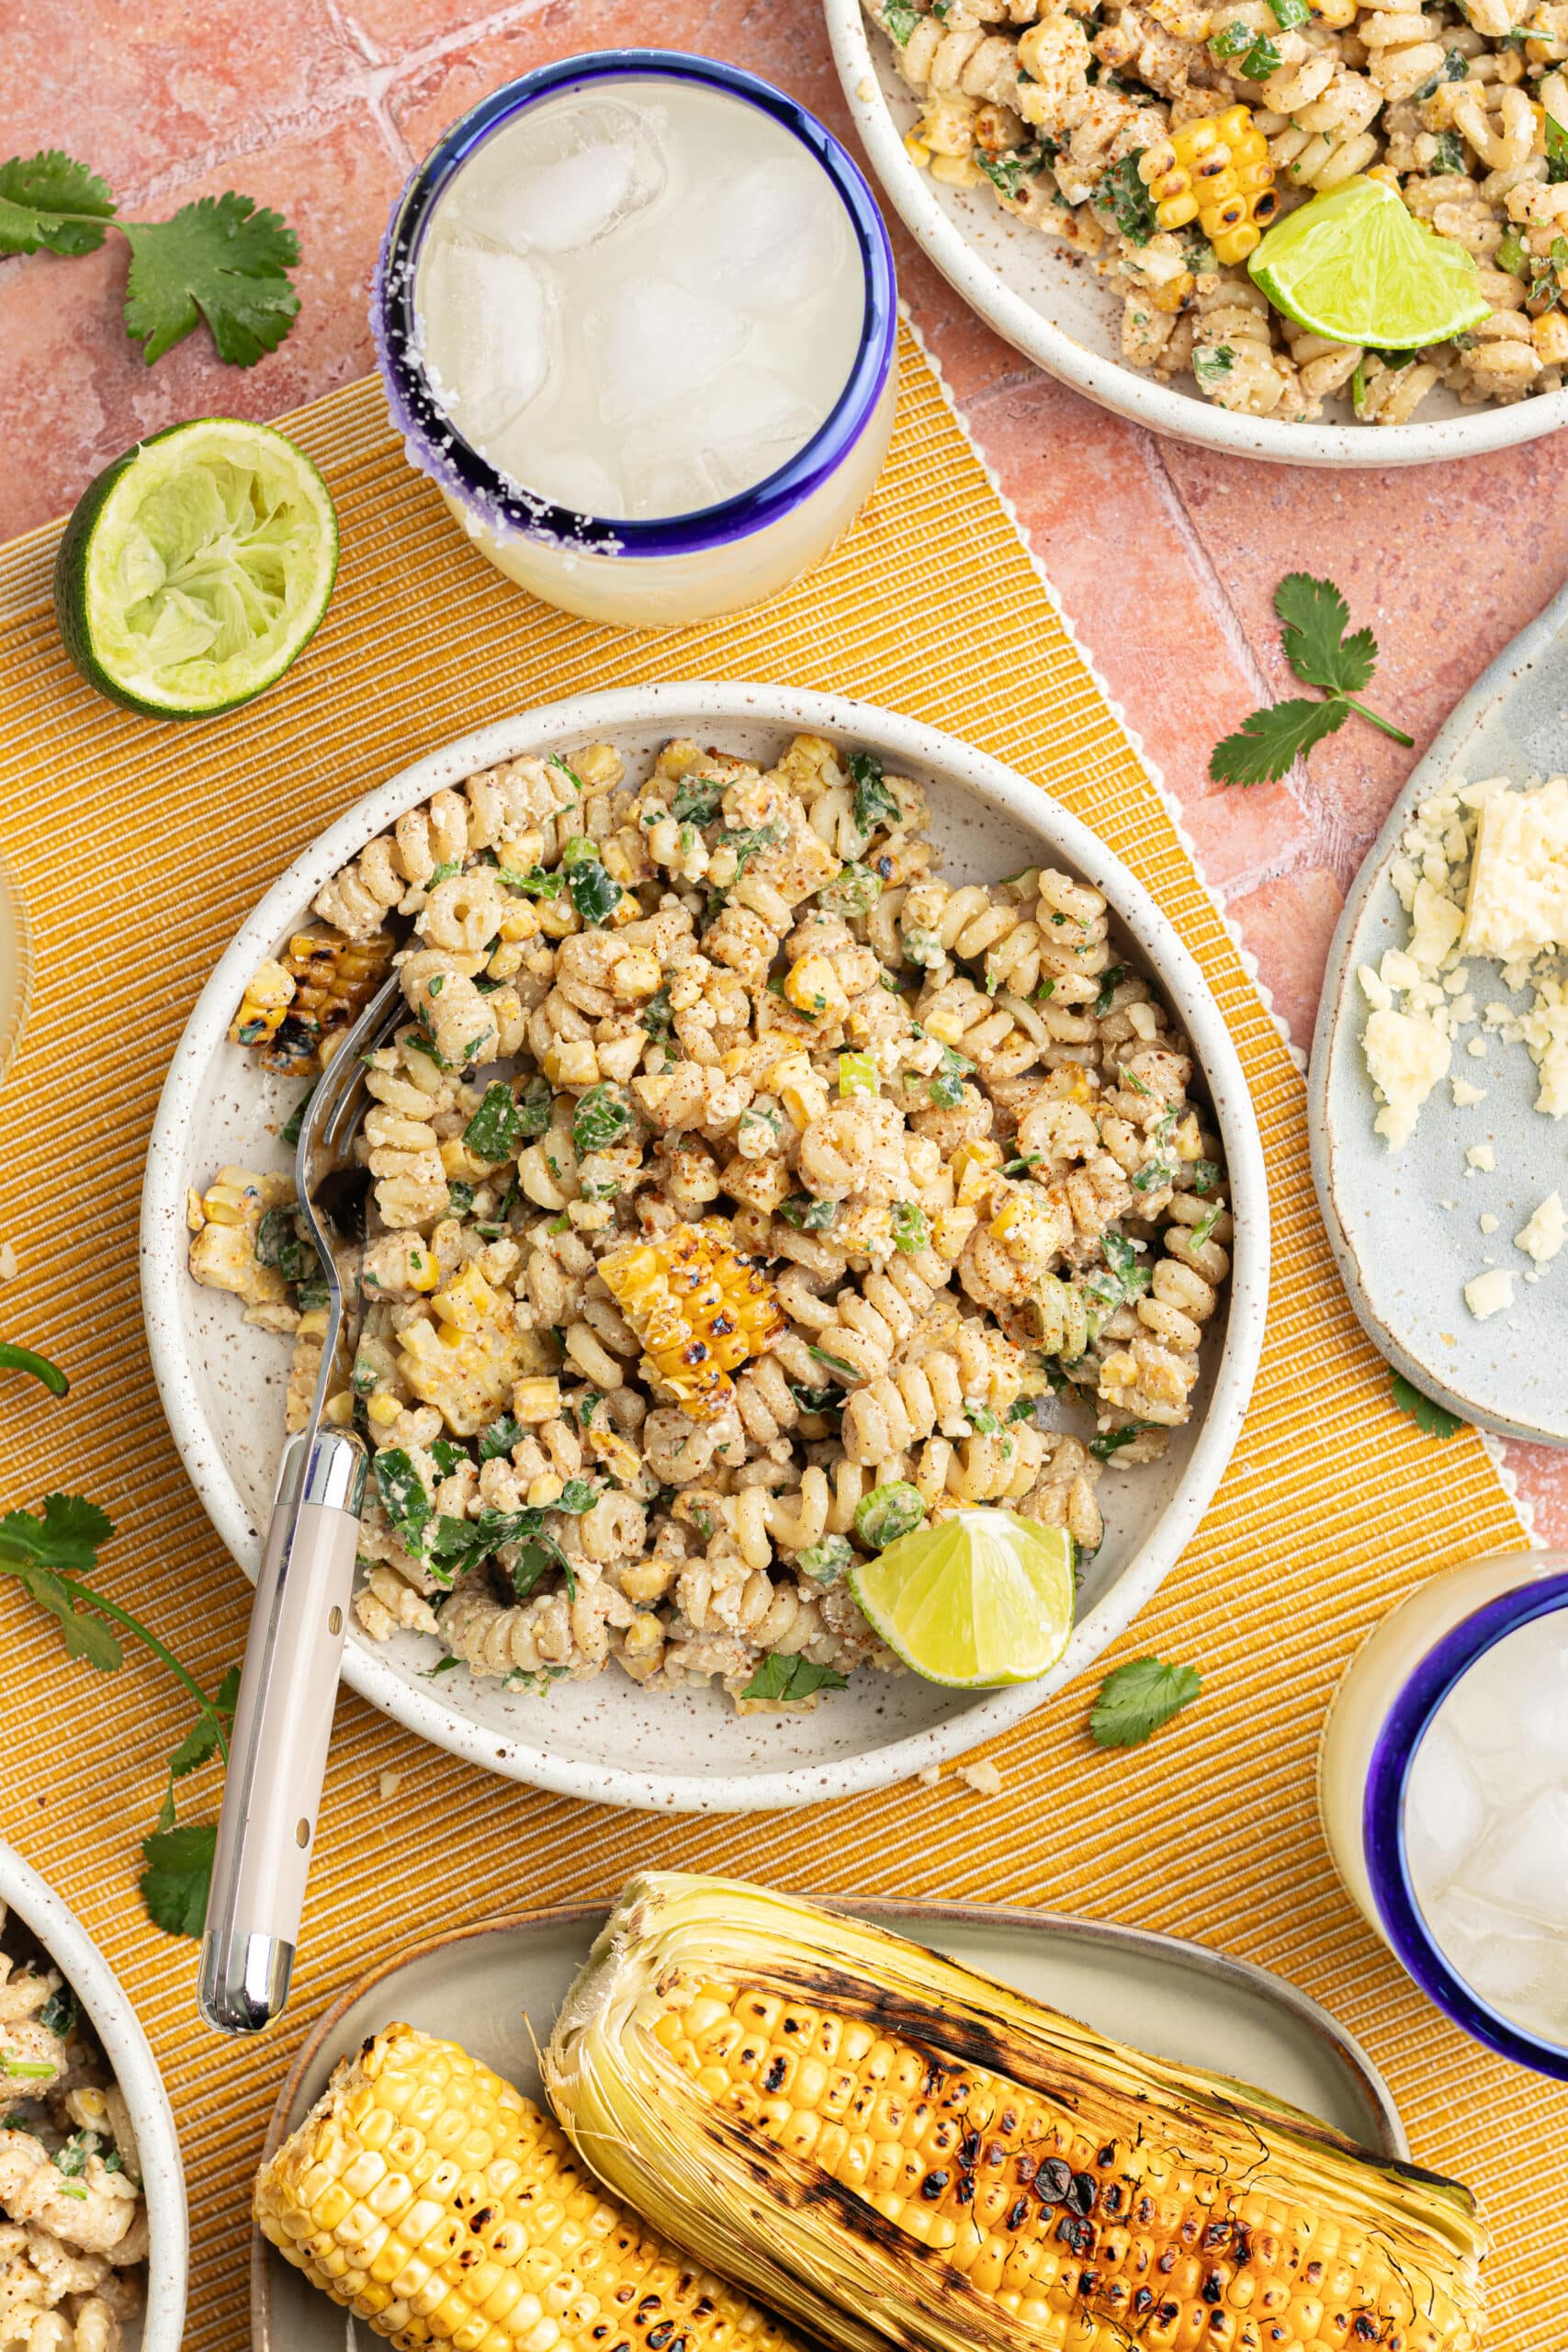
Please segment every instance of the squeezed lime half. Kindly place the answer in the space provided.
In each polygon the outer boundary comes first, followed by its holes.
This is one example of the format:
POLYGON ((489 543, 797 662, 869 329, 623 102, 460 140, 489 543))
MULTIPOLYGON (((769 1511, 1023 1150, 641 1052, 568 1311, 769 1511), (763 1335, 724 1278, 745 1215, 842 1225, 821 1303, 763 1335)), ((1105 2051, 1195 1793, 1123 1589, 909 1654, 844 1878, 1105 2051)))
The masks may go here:
POLYGON ((1247 262, 1250 274, 1276 308, 1295 322, 1328 339, 1386 350, 1412 349, 1445 340, 1490 316, 1490 305, 1478 294, 1476 265, 1464 249, 1417 221, 1388 183, 1359 175, 1293 210, 1266 233, 1247 262))
POLYGON ((1069 1534, 998 1509, 975 1508, 900 1538, 869 1561, 857 1561, 848 1574, 853 1597, 881 1639, 913 1670, 930 1681, 960 1688, 986 1687, 1033 1680, 1057 1664, 1071 1634, 1074 1610, 1073 1543, 1069 1534))
POLYGON ((147 716, 199 717, 229 710, 260 695, 288 670, 318 627, 333 593, 339 534, 333 503, 317 468, 285 435, 245 421, 212 417, 176 425, 137 445, 99 474, 79 501, 62 540, 55 569, 55 609, 67 648, 80 670, 102 692, 147 716))

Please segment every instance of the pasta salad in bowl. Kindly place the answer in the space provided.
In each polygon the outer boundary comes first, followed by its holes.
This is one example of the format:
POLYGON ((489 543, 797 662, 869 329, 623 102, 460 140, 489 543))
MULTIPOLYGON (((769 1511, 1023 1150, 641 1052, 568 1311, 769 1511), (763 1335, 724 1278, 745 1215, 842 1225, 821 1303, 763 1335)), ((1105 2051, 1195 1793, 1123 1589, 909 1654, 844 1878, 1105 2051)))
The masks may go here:
POLYGON ((1388 466, 1475 454, 1556 430, 1568 417, 1563 167, 1568 164, 1568 51, 1551 6, 1512 13, 1500 0, 1404 13, 1376 0, 825 0, 842 87, 883 185, 925 251, 984 319, 1041 367, 1131 420, 1211 447, 1295 464, 1388 466), (1382 314, 1384 331, 1355 337, 1282 288, 1270 253, 1313 206, 1346 214, 1337 277, 1353 310, 1382 314), (1459 299, 1403 333, 1381 272, 1392 267, 1448 277, 1459 299))
POLYGON ((295 1211, 288 1119, 345 1028, 394 967, 407 1015, 368 1061, 360 1163, 337 1205, 355 1350, 326 1411, 371 1449, 349 1678, 414 1728, 518 1777, 630 1804, 775 1804, 891 1780, 991 1735, 1097 1654, 1168 1569, 1229 1454, 1256 1362, 1267 1235, 1260 1161, 1242 1077, 1199 973, 1124 868, 1036 787, 930 729, 827 698, 764 688, 690 686, 603 695, 488 729, 428 759, 349 812, 269 895, 201 998, 164 1094, 144 1212, 148 1315, 164 1405, 219 1529, 249 1567, 285 1428, 302 1426, 321 1361, 321 1271, 295 1211), (1077 1625, 1056 1673, 1013 1691, 956 1692, 907 1675, 857 1607, 852 1570, 886 1543, 980 1507, 1067 1533, 1082 1576, 1077 1625))

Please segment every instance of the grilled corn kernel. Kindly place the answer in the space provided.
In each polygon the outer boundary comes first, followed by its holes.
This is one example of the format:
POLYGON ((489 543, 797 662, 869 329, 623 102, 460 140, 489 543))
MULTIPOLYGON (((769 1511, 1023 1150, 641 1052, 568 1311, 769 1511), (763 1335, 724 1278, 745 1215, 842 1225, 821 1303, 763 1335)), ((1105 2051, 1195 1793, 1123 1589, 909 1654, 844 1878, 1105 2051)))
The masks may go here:
POLYGON ((500 1300, 471 1260, 466 1262, 457 1276, 433 1296, 432 1306, 441 1320, 461 1331, 472 1333, 495 1317, 500 1300))
POLYGON ((931 1223, 931 1241, 937 1254, 952 1264, 956 1261, 978 1222, 978 1211, 969 1206, 955 1206, 939 1211, 931 1223))
POLYGON ((659 960, 647 949, 631 949, 611 970, 611 983, 616 994, 624 998, 646 998, 654 995, 661 985, 663 975, 659 960))
POLYGON ((732 1392, 731 1371, 782 1333, 785 1320, 772 1285, 760 1270, 734 1251, 732 1228, 718 1217, 698 1226, 680 1225, 653 1243, 629 1245, 600 1260, 599 1271, 645 1350, 645 1374, 694 1419, 713 1419, 723 1411, 732 1392))
POLYGON ((531 1377, 518 1380, 513 1389, 513 1412, 520 1423, 543 1423, 558 1418, 561 1410, 561 1393, 558 1380, 554 1377, 531 1377))
POLYGON ((557 1500, 564 1489, 564 1482, 557 1472, 547 1471, 537 1475, 530 1483, 526 1490, 526 1502, 530 1508, 547 1508, 557 1500))
POLYGON ((338 2064, 328 2091, 256 2177, 254 2210, 262 2233, 313 2285, 367 2324, 376 2340, 485 2352, 650 2352, 678 2344, 692 2352, 789 2352, 795 2340, 743 2296, 668 2245, 605 2193, 547 2115, 456 2045, 393 2023, 338 2064))
POLYGON ((907 153, 919 170, 926 168, 931 161, 931 151, 919 137, 914 130, 906 134, 903 143, 907 153))
POLYGON ((355 1400, 351 1391, 342 1390, 328 1397, 323 1408, 322 1419, 328 1425, 337 1428, 347 1428, 353 1424, 355 1400))
POLYGON ((1155 202, 1156 221, 1160 231, 1174 230, 1197 219, 1222 265, 1239 262, 1255 248, 1278 209, 1272 162, 1264 135, 1254 127, 1250 108, 1238 105, 1173 129, 1166 139, 1152 142, 1138 159, 1137 170, 1155 202))
POLYGON ((399 1419, 403 1409, 398 1398, 388 1390, 378 1390, 367 1400, 367 1416, 373 1429, 387 1429, 399 1419))
POLYGON ((410 1287, 420 1293, 433 1293, 438 1286, 441 1278, 438 1261, 427 1244, 416 1243, 409 1248, 406 1263, 406 1279, 410 1287))
POLYGON ((776 1094, 794 1125, 803 1130, 812 1119, 822 1115, 829 1106, 827 1089, 805 1053, 796 1052, 784 1056, 775 1062, 765 1081, 765 1090, 776 1094))
POLYGON ((1003 1154, 999 1146, 989 1137, 968 1140, 959 1146, 951 1163, 957 1202, 962 1204, 976 1203, 989 1190, 993 1179, 1002 1165, 1003 1154))
POLYGON ((585 1087, 596 1083, 600 1075, 596 1049, 591 1041, 558 1040, 546 1051, 543 1063, 544 1073, 554 1087, 585 1087))
POLYGON ((266 1181, 244 1169, 231 1165, 220 1169, 213 1182, 201 1196, 200 1204, 205 1223, 236 1226, 258 1219, 265 1204, 266 1181))
POLYGON ((385 978, 394 946, 390 937, 383 932, 364 942, 349 942, 333 931, 300 932, 291 937, 280 967, 293 983, 293 993, 282 1018, 268 1036, 260 1040, 264 1068, 295 1076, 323 1067, 335 1046, 385 978))
POLYGON ((784 998, 796 1009, 811 1018, 839 1018, 848 1008, 849 1000, 831 962, 824 955, 809 954, 793 964, 784 982, 784 998))
POLYGON ((307 1309, 302 1312, 296 1329, 296 1336, 301 1339, 313 1339, 325 1340, 329 1311, 324 1307, 307 1309))

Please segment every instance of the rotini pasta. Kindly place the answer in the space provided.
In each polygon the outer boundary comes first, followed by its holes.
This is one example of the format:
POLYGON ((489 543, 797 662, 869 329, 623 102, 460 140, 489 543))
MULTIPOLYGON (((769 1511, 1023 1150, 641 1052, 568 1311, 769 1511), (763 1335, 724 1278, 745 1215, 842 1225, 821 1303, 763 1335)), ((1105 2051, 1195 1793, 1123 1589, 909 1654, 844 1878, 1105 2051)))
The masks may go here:
MULTIPOLYGON (((924 792, 866 756, 802 735, 767 772, 722 752, 671 741, 636 786, 605 746, 493 770, 409 813, 318 894, 318 912, 395 961, 412 1018, 370 1058, 360 1152, 373 1193, 358 1272, 353 1381, 326 1408, 368 1436, 376 1478, 362 1525, 357 1623, 368 1639, 434 1639, 471 1671, 532 1692, 615 1666, 650 1693, 716 1679, 742 1708, 799 1703, 858 1667, 897 1668, 860 1614, 845 1570, 874 1540, 888 1486, 909 1488, 931 1521, 977 1504, 1003 1505, 1099 1544, 1100 1466, 1150 1461, 1186 1417, 1229 1263, 1222 1168, 1190 1095, 1194 1065, 1164 1004, 1116 952, 1102 895, 1052 866, 954 888, 931 871, 924 792)), ((323 1319, 285 1182, 228 1168, 192 1205, 192 1271, 294 1341, 286 1411, 301 1424, 320 1370, 323 1319)), ((1174 75, 1181 33, 1155 12, 1135 25, 1142 57, 1174 75)), ((970 28, 931 67, 944 103, 986 49, 970 28)), ((264 970, 246 1002, 267 1011, 277 991, 264 970)), ((1016 28, 1033 0, 995 0, 1016 28)))

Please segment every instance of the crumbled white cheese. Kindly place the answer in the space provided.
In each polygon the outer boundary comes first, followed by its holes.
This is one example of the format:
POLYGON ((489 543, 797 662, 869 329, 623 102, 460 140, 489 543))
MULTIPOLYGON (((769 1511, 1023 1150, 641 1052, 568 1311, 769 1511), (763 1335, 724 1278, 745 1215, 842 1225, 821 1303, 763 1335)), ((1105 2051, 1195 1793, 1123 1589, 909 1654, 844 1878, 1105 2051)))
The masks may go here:
POLYGON ((1556 776, 1530 790, 1496 789, 1483 801, 1462 934, 1464 952, 1488 955, 1505 962, 1568 942, 1568 777, 1556 776))
POLYGON ((988 1759, 983 1759, 976 1764, 958 1767, 957 1777, 976 1793, 993 1798, 1002 1793, 1004 1784, 998 1767, 988 1759))
POLYGON ((400 1771, 383 1770, 378 1774, 378 1788, 379 1801, 383 1804, 389 1804, 397 1795, 401 1787, 403 1775, 400 1771))
MULTIPOLYGON (((1379 966, 1379 976, 1385 985, 1394 990, 1410 990, 1421 983, 1422 974, 1414 957, 1404 951, 1391 948, 1384 953, 1379 966)), ((1423 883, 1420 888, 1427 889, 1429 886, 1423 883)))
POLYGON ((1515 1276, 1510 1269, 1495 1269, 1472 1279, 1464 1287, 1464 1297, 1471 1313, 1477 1319, 1482 1319, 1513 1306, 1513 1286, 1515 1276))
POLYGON ((1496 1231, 1499 1226, 1499 1219, 1494 1214, 1487 1212, 1481 1215, 1478 1221, 1482 1234, 1489 1235, 1496 1231))
POLYGON ((1486 1052, 1486 1043, 1482 1037, 1473 1037, 1468 1041, 1467 1051, 1471 1057, 1479 1058, 1483 1057, 1486 1052))
POLYGON ((18 1269, 18 1261, 15 1245, 7 1241, 0 1244, 0 1282, 9 1282, 15 1279, 18 1269))
POLYGON ((1557 1255, 1568 1236, 1568 1216, 1559 1193, 1554 1190, 1539 1206, 1525 1226, 1514 1238, 1516 1246, 1530 1257, 1538 1267, 1546 1263, 1557 1255))
POLYGON ((1434 1086, 1449 1072, 1450 1043, 1431 1020, 1382 1009, 1370 1015, 1364 1041, 1367 1062, 1374 1085, 1381 1089, 1385 1105, 1374 1120, 1375 1130, 1386 1136, 1392 1148, 1398 1148, 1409 1138, 1423 1103, 1434 1086))
POLYGON ((1465 1156, 1470 1168, 1480 1172, 1494 1172, 1495 1168, 1495 1149, 1489 1143, 1468 1147, 1465 1156))
POLYGON ((1459 1077, 1453 1077, 1450 1081, 1452 1099, 1456 1107, 1471 1107, 1486 1099, 1486 1091, 1459 1077))
POLYGON ((1362 964, 1358 970, 1358 980, 1368 1001, 1374 1010, 1385 1011, 1391 1009, 1393 1003, 1393 991, 1372 966, 1362 964))
POLYGON ((1438 972, 1459 941, 1464 920, 1461 910, 1450 898, 1424 879, 1417 886, 1412 910, 1413 927, 1408 955, 1427 973, 1438 972))
POLYGON ((1464 1025, 1473 1023, 1476 1017, 1476 1008, 1474 997, 1467 991, 1455 998, 1449 1008, 1451 1022, 1457 1025, 1464 1025))
POLYGON ((940 1765, 931 1764, 921 1769, 915 1777, 919 1784, 927 1788, 934 1788, 939 1784, 941 1776, 940 1765))
POLYGON ((1467 967, 1461 964, 1454 967, 1444 976, 1443 987, 1450 995, 1460 995, 1468 986, 1469 975, 1467 967))

